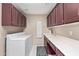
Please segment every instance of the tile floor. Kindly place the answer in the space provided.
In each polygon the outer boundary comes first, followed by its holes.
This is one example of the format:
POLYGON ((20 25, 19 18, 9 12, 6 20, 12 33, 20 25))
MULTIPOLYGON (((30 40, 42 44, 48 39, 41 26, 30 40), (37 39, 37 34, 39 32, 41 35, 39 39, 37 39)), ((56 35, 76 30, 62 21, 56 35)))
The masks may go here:
MULTIPOLYGON (((29 55, 30 56, 36 56, 37 46, 38 45, 33 45, 32 49, 29 55)), ((47 55, 50 56, 54 56, 52 55, 47 55)))
POLYGON ((41 46, 39 45, 33 45, 32 49, 29 55, 30 56, 36 56, 37 50, 37 46, 41 46))
POLYGON ((47 56, 47 54, 46 50, 44 46, 37 46, 37 54, 35 55, 40 56, 47 56))

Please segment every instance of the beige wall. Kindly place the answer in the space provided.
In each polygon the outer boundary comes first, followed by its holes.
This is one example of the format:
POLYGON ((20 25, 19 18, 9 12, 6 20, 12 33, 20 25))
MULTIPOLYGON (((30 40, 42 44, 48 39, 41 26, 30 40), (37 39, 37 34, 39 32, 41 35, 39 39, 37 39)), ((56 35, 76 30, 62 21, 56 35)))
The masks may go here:
POLYGON ((8 34, 14 33, 21 32, 25 29, 25 27, 21 27, 9 26, 3 26, 3 28, 7 33, 8 34))
POLYGON ((66 24, 61 26, 58 26, 54 27, 54 30, 55 34, 61 35, 74 39, 79 40, 79 22, 75 22, 77 23, 66 24))
POLYGON ((46 26, 47 26, 46 23, 47 25, 46 20, 46 15, 27 15, 27 26, 25 30, 26 33, 29 33, 33 35, 32 39, 33 37, 33 44, 36 45, 43 45, 44 41, 43 42, 43 38, 41 39, 36 38, 36 22, 38 21, 42 21, 43 25, 43 33, 46 32, 48 32, 48 30, 46 26))
POLYGON ((4 53, 5 49, 4 51, 5 45, 4 47, 5 43, 5 39, 4 41, 5 33, 6 33, 2 27, 1 24, 2 26, 2 21, 1 23, 2 19, 2 13, 1 15, 2 11, 2 7, 0 3, 0 55, 4 55, 4 53))

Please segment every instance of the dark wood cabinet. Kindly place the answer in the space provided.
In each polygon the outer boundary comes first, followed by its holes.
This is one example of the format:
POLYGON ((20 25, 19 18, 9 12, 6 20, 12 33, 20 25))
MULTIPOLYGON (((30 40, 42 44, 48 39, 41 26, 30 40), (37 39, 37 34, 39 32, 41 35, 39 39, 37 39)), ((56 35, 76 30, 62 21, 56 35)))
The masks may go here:
POLYGON ((63 3, 59 3, 61 4, 57 4, 55 8, 51 11, 49 15, 48 14, 47 23, 48 27, 50 27, 58 25, 62 25, 63 23, 63 3))
POLYGON ((56 12, 55 8, 50 14, 51 19, 50 22, 51 26, 55 26, 56 24, 56 18, 55 13, 56 15, 55 10, 56 12))
POLYGON ((62 25, 63 23, 63 3, 61 3, 57 5, 55 9, 56 9, 56 25, 62 25))
POLYGON ((56 50, 56 56, 64 56, 64 55, 57 47, 56 50))
POLYGON ((55 22, 55 9, 48 15, 47 20, 47 27, 51 27, 56 25, 55 22))
POLYGON ((56 56, 64 56, 64 55, 53 43, 48 40, 46 36, 44 36, 44 45, 48 55, 49 54, 56 56))
POLYGON ((24 26, 25 28, 26 24, 26 19, 24 15, 22 15, 22 26, 24 26))
POLYGON ((2 3, 2 25, 5 26, 11 26, 24 27, 26 26, 26 18, 22 13, 17 10, 15 6, 9 3, 2 3))
POLYGON ((54 11, 51 11, 49 15, 50 19, 47 20, 47 24, 49 24, 48 28, 49 27, 60 25, 66 24, 70 23, 79 22, 79 3, 58 3, 53 10, 54 11))
POLYGON ((56 55, 55 51, 54 50, 55 49, 54 46, 50 47, 52 46, 49 44, 52 44, 47 41, 47 48, 48 54, 55 55, 56 55), (53 48, 54 48, 54 49, 53 49, 53 48))
POLYGON ((18 20, 18 26, 22 27, 26 27, 26 17, 19 12, 18 14, 18 18, 19 22, 18 20))
POLYGON ((51 48, 51 43, 44 35, 44 46, 46 50, 47 54, 55 55, 56 54, 54 50, 56 49, 54 48, 53 44, 51 48), (50 44, 49 45, 49 43, 50 43, 50 44))
POLYGON ((64 23, 66 24, 67 23, 78 22, 79 20, 79 3, 64 3, 64 23))
POLYGON ((47 20, 47 27, 48 27, 52 26, 50 25, 51 23, 50 24, 51 19, 50 15, 48 15, 47 20))
POLYGON ((3 26, 7 25, 5 26, 10 26, 11 24, 11 12, 12 8, 11 7, 12 5, 8 3, 7 4, 3 3, 2 6, 2 24, 3 26))
POLYGON ((24 16, 24 27, 28 26, 27 25, 26 23, 27 23, 26 19, 27 20, 26 16, 25 18, 24 16))
POLYGON ((18 20, 18 25, 20 28, 22 24, 21 23, 21 14, 22 13, 18 12, 18 17, 17 15, 19 22, 18 20))
POLYGON ((47 53, 47 39, 44 35, 44 46, 46 50, 47 53))
POLYGON ((13 26, 18 26, 18 13, 17 9, 13 6, 12 7, 12 14, 11 18, 12 20, 11 21, 13 26))

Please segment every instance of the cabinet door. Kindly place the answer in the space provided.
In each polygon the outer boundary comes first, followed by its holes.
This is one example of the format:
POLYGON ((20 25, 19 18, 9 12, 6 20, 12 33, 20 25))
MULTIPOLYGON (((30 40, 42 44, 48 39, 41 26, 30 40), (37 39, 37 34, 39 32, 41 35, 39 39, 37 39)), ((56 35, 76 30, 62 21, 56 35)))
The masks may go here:
POLYGON ((26 17, 24 15, 24 27, 26 27, 26 17))
POLYGON ((22 15, 19 11, 18 13, 18 26, 21 27, 22 25, 22 15))
POLYGON ((48 15, 47 20, 47 27, 51 27, 56 25, 56 23, 55 18, 56 20, 55 15, 55 9, 48 15))
POLYGON ((56 18, 55 13, 55 9, 51 12, 51 16, 50 14, 51 18, 50 22, 51 26, 55 26, 56 24, 56 18))
MULTIPOLYGON (((49 42, 47 42, 47 46, 48 54, 55 55, 56 53, 55 52, 51 46, 49 42)), ((53 45, 53 47, 54 47, 54 46, 53 45)))
POLYGON ((25 27, 27 27, 27 18, 25 16, 25 27))
POLYGON ((16 13, 19 15, 17 15, 18 23, 19 28, 20 26, 20 12, 16 13))
POLYGON ((70 23, 79 21, 79 3, 64 3, 64 23, 70 23), (76 19, 72 19, 75 17, 76 17, 76 19))
POLYGON ((21 27, 25 26, 24 25, 24 21, 22 13, 21 15, 21 27))
POLYGON ((60 50, 56 48, 56 55, 59 56, 64 56, 64 55, 60 50))
POLYGON ((46 50, 48 54, 55 55, 55 47, 46 37, 45 35, 44 37, 44 45, 46 50))
POLYGON ((13 6, 12 7, 12 25, 14 26, 18 26, 18 19, 17 16, 18 18, 18 13, 17 9, 13 6))
POLYGON ((56 51, 54 44, 48 40, 49 44, 53 50, 54 51, 56 51))
POLYGON ((44 46, 46 50, 47 53, 47 39, 45 35, 44 38, 44 46))
POLYGON ((26 25, 26 19, 24 15, 22 17, 22 26, 25 27, 26 25))
POLYGON ((63 23, 63 4, 58 4, 56 7, 56 25, 62 25, 63 23))
POLYGON ((50 15, 48 15, 47 20, 47 27, 50 27, 50 22, 51 18, 50 20, 50 15))
POLYGON ((2 25, 5 26, 10 26, 11 24, 11 10, 12 4, 6 3, 2 3, 2 25))

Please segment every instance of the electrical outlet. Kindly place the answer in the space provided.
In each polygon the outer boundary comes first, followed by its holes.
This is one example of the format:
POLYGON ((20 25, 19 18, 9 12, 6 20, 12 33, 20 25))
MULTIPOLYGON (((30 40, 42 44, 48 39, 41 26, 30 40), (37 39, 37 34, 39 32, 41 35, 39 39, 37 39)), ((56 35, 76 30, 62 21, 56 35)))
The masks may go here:
POLYGON ((73 34, 72 31, 69 31, 69 35, 72 35, 73 34))

